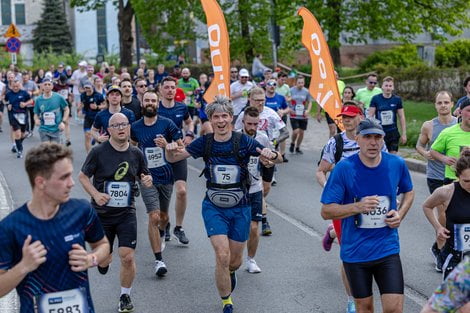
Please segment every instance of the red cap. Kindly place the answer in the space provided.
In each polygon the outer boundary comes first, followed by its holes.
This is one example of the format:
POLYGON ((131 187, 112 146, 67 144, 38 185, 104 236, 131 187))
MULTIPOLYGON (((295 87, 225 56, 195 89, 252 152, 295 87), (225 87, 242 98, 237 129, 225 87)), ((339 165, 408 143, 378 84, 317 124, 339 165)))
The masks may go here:
POLYGON ((362 115, 362 111, 359 107, 352 105, 347 105, 342 107, 341 113, 337 115, 337 117, 345 115, 345 116, 354 117, 358 115, 362 115))

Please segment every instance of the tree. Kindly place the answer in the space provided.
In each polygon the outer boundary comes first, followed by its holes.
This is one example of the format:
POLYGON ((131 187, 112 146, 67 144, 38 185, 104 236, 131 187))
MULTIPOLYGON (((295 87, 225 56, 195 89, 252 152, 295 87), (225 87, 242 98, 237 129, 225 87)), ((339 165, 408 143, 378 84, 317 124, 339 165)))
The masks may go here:
MULTIPOLYGON (((114 5, 118 7, 118 26, 120 46, 120 62, 121 66, 132 66, 132 47, 133 43, 132 28, 132 22, 134 15, 134 11, 130 0, 112 0, 114 5)), ((84 11, 93 10, 104 6, 109 0, 71 0, 69 4, 73 7, 79 7, 79 9, 84 11)))
POLYGON ((44 8, 40 19, 38 22, 36 27, 33 32, 33 42, 35 51, 40 52, 46 52, 51 51, 55 53, 68 53, 72 52, 72 39, 68 23, 65 17, 65 12, 63 4, 53 0, 45 0, 43 6, 44 8))

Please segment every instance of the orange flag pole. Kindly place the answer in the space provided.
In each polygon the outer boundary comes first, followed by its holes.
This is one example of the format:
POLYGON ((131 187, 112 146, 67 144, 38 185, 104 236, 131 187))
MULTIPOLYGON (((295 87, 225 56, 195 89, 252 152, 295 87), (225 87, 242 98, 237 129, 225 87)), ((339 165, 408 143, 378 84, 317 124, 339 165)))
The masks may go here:
POLYGON ((204 95, 205 102, 212 103, 216 95, 230 96, 230 62, 229 37, 225 20, 224 15, 219 5, 216 0, 201 0, 202 5, 207 19, 208 37, 211 55, 211 59, 214 75, 213 80, 204 95))
POLYGON ((341 129, 343 129, 341 118, 336 116, 341 113, 342 101, 338 89, 334 71, 334 67, 327 43, 321 28, 318 22, 312 13, 303 6, 298 10, 298 14, 303 18, 304 24, 302 32, 302 43, 309 52, 312 68, 312 76, 309 88, 310 94, 316 101, 330 116, 341 129))

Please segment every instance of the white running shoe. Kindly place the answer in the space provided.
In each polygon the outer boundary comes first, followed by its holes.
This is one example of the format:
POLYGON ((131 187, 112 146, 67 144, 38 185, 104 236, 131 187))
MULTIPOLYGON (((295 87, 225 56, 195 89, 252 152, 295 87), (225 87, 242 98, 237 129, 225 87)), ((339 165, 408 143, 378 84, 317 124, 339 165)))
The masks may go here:
POLYGON ((261 271, 261 270, 254 259, 250 258, 248 258, 246 262, 246 270, 250 273, 260 273, 261 271))
POLYGON ((163 277, 167 272, 167 268, 164 262, 162 261, 155 261, 155 274, 159 277, 163 277))

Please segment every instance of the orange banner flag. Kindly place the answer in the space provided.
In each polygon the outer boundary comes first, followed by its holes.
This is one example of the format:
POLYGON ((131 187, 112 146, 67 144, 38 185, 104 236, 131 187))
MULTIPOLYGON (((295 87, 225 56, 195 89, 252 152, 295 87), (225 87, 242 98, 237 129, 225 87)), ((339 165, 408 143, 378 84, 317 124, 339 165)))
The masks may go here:
POLYGON ((213 67, 214 77, 209 87, 205 93, 204 98, 206 102, 211 103, 216 95, 222 95, 230 97, 230 62, 229 41, 229 37, 225 20, 224 15, 219 5, 216 0, 201 0, 202 5, 207 19, 208 35, 212 67, 213 67))
POLYGON ((336 116, 341 113, 342 103, 338 88, 334 71, 334 67, 327 43, 321 28, 318 22, 312 13, 303 6, 298 10, 298 14, 303 18, 304 24, 302 32, 302 43, 309 52, 312 67, 311 78, 309 89, 310 94, 316 101, 330 116, 341 129, 343 129, 341 118, 336 116))

